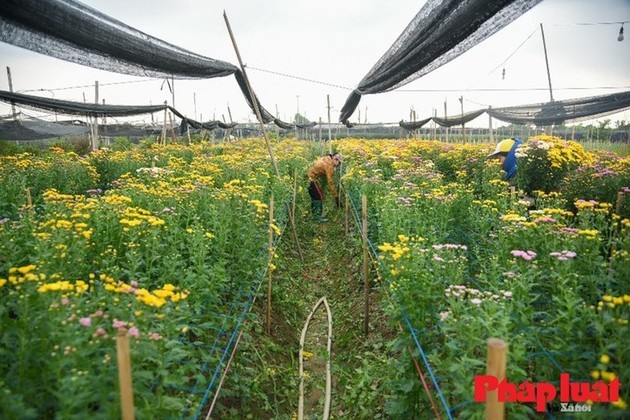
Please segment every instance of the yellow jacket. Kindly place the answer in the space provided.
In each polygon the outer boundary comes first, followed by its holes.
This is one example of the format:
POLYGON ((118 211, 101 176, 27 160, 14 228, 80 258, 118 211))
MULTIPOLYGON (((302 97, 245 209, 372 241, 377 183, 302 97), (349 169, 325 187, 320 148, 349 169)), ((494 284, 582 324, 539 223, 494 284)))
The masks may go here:
POLYGON ((334 174, 335 168, 333 160, 330 156, 323 156, 317 160, 309 170, 308 172, 308 176, 311 181, 317 182, 317 180, 325 175, 328 181, 328 184, 333 198, 336 198, 338 194, 335 187, 334 180, 334 174))

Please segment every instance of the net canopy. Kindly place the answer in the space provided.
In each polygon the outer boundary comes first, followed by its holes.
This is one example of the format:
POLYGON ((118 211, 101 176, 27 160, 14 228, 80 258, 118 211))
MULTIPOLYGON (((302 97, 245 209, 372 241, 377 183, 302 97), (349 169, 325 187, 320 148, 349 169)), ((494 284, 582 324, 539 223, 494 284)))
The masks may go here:
POLYGON ((577 122, 600 117, 630 108, 630 91, 582 98, 499 108, 489 108, 472 111, 460 116, 432 117, 416 122, 408 122, 400 121, 399 126, 408 130, 414 130, 420 128, 431 120, 443 127, 450 127, 464 124, 480 116, 485 113, 501 121, 513 124, 529 124, 539 126, 546 126, 577 122))
POLYGON ((419 121, 406 122, 402 120, 399 122, 399 126, 407 130, 411 131, 416 130, 420 128, 433 119, 430 117, 419 121))
POLYGON ((79 2, 68 0, 3 0, 0 4, 0 40, 24 48, 64 60, 112 72, 151 77, 210 78, 230 75, 237 71, 237 67, 229 63, 202 56, 148 35, 79 2))
POLYGON ((478 110, 476 111, 472 111, 457 117, 449 117, 443 118, 437 117, 433 117, 433 120, 439 125, 443 127, 450 127, 464 124, 478 117, 484 113, 484 110, 478 110))
POLYGON ((78 135, 82 135, 90 131, 89 127, 84 124, 75 124, 70 122, 64 123, 53 123, 37 119, 19 120, 0 122, 0 139, 21 140, 33 140, 46 139, 56 137, 68 137, 78 135))
MULTIPOLYGON (((233 64, 200 55, 146 34, 81 3, 71 0, 1 0, 0 5, 0 41, 64 60, 99 69, 131 75, 151 77, 172 77, 194 79, 202 79, 228 76, 234 74, 248 103, 253 110, 253 100, 246 85, 244 74, 233 64)), ((274 117, 259 104, 260 111, 265 122, 276 121, 274 117)))
POLYGON ((25 106, 32 108, 39 109, 71 115, 75 115, 97 117, 122 117, 153 113, 164 110, 167 105, 151 105, 147 106, 137 105, 112 105, 76 102, 16 93, 0 90, 0 101, 25 106))
POLYGON ((540 2, 542 0, 429 0, 422 8, 394 43, 377 62, 348 97, 341 111, 340 121, 346 124, 358 105, 362 95, 389 91, 402 86, 434 70, 450 61, 498 31, 540 2))
MULTIPOLYGON (((169 109, 173 114, 181 119, 180 130, 181 135, 187 133, 189 128, 211 130, 218 128, 229 129, 236 127, 238 123, 226 123, 219 121, 198 122, 185 116, 176 109, 167 105, 110 105, 69 101, 16 93, 0 90, 0 101, 20 106, 63 114, 90 117, 124 117, 161 112, 169 109)), ((0 138, 17 140, 38 139, 85 133, 89 131, 89 127, 76 128, 65 130, 62 125, 59 129, 59 123, 47 123, 40 119, 39 125, 47 124, 39 132, 31 127, 33 124, 22 121, 12 121, 4 125, 3 134, 0 138)), ((268 122, 273 122, 283 129, 291 130, 297 128, 303 129, 313 127, 316 123, 299 124, 297 125, 285 123, 278 119, 272 117, 267 113, 268 122)))
POLYGON ((485 111, 492 117, 505 122, 516 124, 533 124, 539 126, 545 126, 570 122, 578 122, 587 119, 602 117, 609 114, 630 108, 630 91, 611 94, 534 104, 521 106, 498 108, 490 108, 485 111))

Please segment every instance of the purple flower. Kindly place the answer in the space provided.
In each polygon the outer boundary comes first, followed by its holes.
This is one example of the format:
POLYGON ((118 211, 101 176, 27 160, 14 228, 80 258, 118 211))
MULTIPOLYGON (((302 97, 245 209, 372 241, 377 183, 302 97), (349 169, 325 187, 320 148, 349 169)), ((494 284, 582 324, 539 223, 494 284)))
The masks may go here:
POLYGON ((139 338, 140 333, 137 327, 133 327, 128 330, 127 334, 136 338, 139 338))
POLYGON ((149 335, 149 339, 151 340, 158 341, 162 339, 163 338, 159 333, 153 332, 149 335))
POLYGON ((80 318, 79 322, 82 326, 86 327, 90 327, 91 325, 91 318, 89 317, 82 317, 84 318, 80 318))
POLYGON ((113 328, 120 329, 126 327, 126 322, 115 319, 114 318, 113 324, 113 328))
POLYGON ((577 254, 575 252, 571 251, 564 250, 559 252, 557 251, 551 252, 549 255, 556 258, 560 261, 566 261, 569 259, 575 258, 577 254))
POLYGON ((511 250, 511 254, 516 257, 520 257, 527 261, 529 261, 533 259, 538 255, 533 251, 511 250))

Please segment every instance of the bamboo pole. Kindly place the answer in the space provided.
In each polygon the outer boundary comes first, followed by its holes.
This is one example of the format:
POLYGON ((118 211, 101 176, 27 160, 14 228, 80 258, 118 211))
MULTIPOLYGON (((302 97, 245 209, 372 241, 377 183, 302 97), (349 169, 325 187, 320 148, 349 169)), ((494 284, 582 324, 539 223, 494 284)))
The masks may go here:
MULTIPOLYGON (((277 178, 281 178, 277 163, 264 124, 258 104, 257 97, 255 96, 247 75, 239 50, 226 13, 224 10, 223 16, 240 66, 249 93, 252 100, 253 107, 263 134, 273 167, 277 178)), ((289 214, 289 218, 292 228, 292 233, 301 261, 305 261, 303 255, 298 238, 295 226, 294 218, 289 214)))
MULTIPOLYGON (((93 121, 93 144, 92 149, 94 150, 98 150, 99 148, 99 140, 98 121, 98 117, 99 116, 95 115, 93 121)), ((99 82, 95 80, 95 104, 99 105, 99 82)))
POLYGON ((369 280, 368 276, 369 272, 368 257, 369 259, 368 251, 369 253, 367 237, 368 232, 367 219, 367 198, 365 194, 362 197, 362 233, 363 255, 363 268, 364 284, 365 304, 364 327, 364 332, 367 337, 369 330, 369 303, 370 305, 369 296, 369 280))
POLYGON ((295 217, 296 201, 298 185, 297 184, 297 179, 298 175, 297 172, 297 168, 294 168, 294 177, 293 192, 293 196, 291 212, 291 216, 294 220, 295 217))
MULTIPOLYGON (((445 142, 449 143, 449 127, 447 126, 445 126, 445 142)), ((445 99, 444 106, 444 116, 445 120, 448 119, 447 110, 447 102, 445 99)))
POLYGON ((169 115, 171 134, 173 142, 177 141, 176 140, 176 136, 174 126, 173 116, 170 112, 169 115))
POLYGON ((267 272, 268 272, 267 302, 267 307, 266 330, 268 335, 272 334, 271 333, 271 304, 272 282, 272 271, 269 266, 273 258, 273 237, 274 231, 272 227, 274 219, 274 199, 273 194, 270 199, 269 210, 269 221, 268 244, 268 249, 269 255, 267 272))
POLYGON ((119 332, 116 338, 118 366, 120 390, 121 412, 123 420, 134 420, 134 407, 131 368, 131 364, 129 340, 126 332, 119 332))
POLYGON ((345 196, 345 235, 348 236, 349 234, 349 199, 347 193, 345 196))
POLYGON ((29 187, 28 186, 25 190, 27 206, 28 211, 33 209, 32 204, 32 199, 31 192, 29 187))
POLYGON ((166 144, 166 140, 167 120, 167 103, 165 100, 164 105, 164 116, 162 132, 161 144, 164 145, 166 144))
MULTIPOLYGON (((466 144, 466 135, 465 122, 462 122, 462 140, 463 144, 466 144)), ((462 120, 464 117, 463 98, 463 95, 459 97, 461 108, 461 112, 462 120)))
MULTIPOLYGON (((490 338, 487 343, 487 375, 496 377, 499 382, 505 378, 506 366, 506 356, 508 345, 502 340, 495 338, 490 338)), ((504 402, 498 401, 498 391, 495 390, 486 392, 487 398, 486 402, 485 417, 488 420, 503 420, 505 416, 504 402)))
MULTIPOLYGON (((13 94, 13 85, 12 81, 11 70, 9 66, 6 67, 7 74, 9 91, 13 94)), ((11 106, 12 116, 14 120, 17 120, 17 116, 15 104, 12 100, 11 102, 11 106)))
POLYGON ((330 101, 330 96, 331 95, 327 94, 327 106, 328 126, 328 142, 332 141, 331 140, 332 135, 331 130, 331 117, 330 110, 331 112, 330 101))

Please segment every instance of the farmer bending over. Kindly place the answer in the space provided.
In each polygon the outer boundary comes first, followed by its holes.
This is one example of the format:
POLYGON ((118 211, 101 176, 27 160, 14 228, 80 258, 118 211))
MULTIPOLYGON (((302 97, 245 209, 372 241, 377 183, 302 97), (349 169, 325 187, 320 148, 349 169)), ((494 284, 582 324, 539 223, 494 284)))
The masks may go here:
POLYGON ((308 171, 309 183, 308 191, 311 198, 311 207, 313 220, 320 222, 324 222, 328 220, 322 215, 324 194, 319 183, 320 179, 326 176, 331 193, 338 208, 340 205, 338 194, 334 182, 334 172, 339 166, 343 160, 343 156, 339 153, 334 153, 319 158, 311 167, 308 171))
POLYGON ((517 170, 517 160, 515 152, 521 144, 521 140, 517 138, 507 139, 501 141, 497 144, 494 152, 487 157, 490 158, 498 158, 502 164, 502 167, 505 173, 504 178, 512 185, 514 185, 514 181, 517 170))

